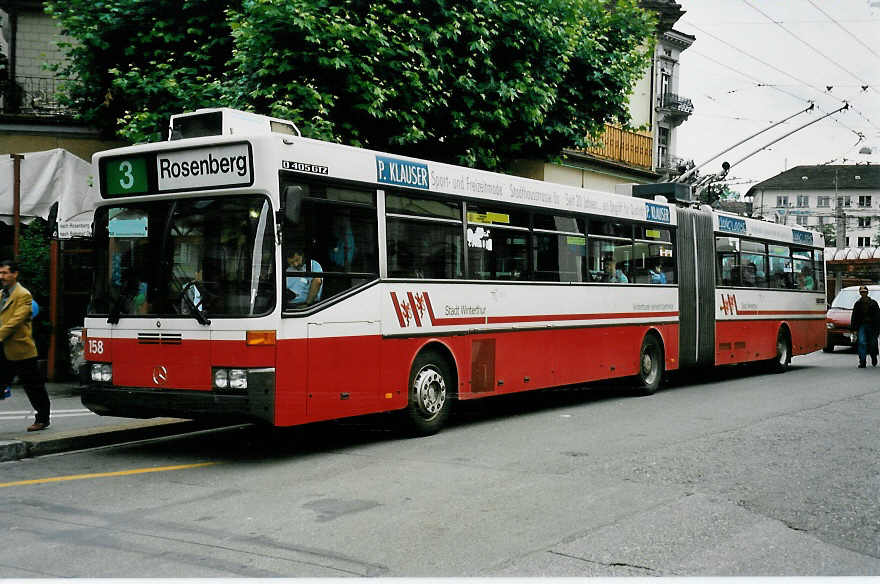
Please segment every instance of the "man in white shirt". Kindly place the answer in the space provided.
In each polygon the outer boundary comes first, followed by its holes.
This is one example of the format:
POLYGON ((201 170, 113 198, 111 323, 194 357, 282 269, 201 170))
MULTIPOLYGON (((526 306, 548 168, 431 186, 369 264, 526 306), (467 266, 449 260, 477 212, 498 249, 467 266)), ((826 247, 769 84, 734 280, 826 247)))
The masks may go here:
MULTIPOLYGON (((323 286, 323 278, 313 276, 297 275, 298 272, 305 273, 304 255, 301 250, 294 250, 287 258, 288 267, 286 271, 286 277, 285 284, 288 291, 288 298, 293 297, 288 303, 298 305, 309 305, 320 299, 323 286)), ((321 265, 312 258, 308 272, 313 273, 322 273, 321 265)))

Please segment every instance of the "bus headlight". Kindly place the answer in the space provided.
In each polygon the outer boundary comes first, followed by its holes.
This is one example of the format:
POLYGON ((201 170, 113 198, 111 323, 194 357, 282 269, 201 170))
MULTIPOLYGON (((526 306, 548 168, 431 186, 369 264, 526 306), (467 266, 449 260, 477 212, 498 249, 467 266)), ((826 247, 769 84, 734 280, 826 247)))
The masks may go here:
POLYGON ((826 322, 826 328, 830 330, 834 328, 834 327, 833 323, 829 322, 826 322))
POLYGON ((93 363, 91 366, 91 380, 100 383, 108 383, 112 381, 112 365, 109 363, 93 363))
POLYGON ((216 390, 227 390, 231 391, 248 389, 248 370, 240 368, 215 368, 213 371, 213 388, 216 390))
POLYGON ((229 385, 230 389, 247 389, 248 385, 247 381, 247 371, 240 369, 231 369, 229 372, 229 385))
POLYGON ((213 377, 213 382, 214 388, 219 389, 224 389, 228 388, 228 370, 224 369, 215 369, 213 377))

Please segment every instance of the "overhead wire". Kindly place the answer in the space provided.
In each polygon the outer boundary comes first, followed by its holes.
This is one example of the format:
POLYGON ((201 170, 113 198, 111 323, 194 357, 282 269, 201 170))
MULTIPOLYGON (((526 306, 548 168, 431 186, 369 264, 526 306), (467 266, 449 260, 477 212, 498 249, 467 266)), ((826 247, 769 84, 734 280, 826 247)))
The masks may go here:
MULTIPOLYGON (((823 88, 799 78, 763 60, 709 32, 689 21, 685 21, 689 26, 731 48, 749 58, 797 82, 799 86, 805 86, 811 88, 821 95, 825 95, 839 100, 839 98, 830 94, 827 87, 823 88)), ((811 101, 782 89, 776 85, 763 83, 763 81, 718 61, 698 51, 692 49, 688 52, 695 53, 756 82, 757 86, 768 87, 802 101, 811 101)), ((845 129, 857 135, 860 133, 851 128, 833 116, 832 120, 845 129)), ((862 114, 858 112, 871 125, 878 129, 873 123, 862 114)), ((822 108, 817 105, 817 109, 824 112, 822 108)))
POLYGON ((854 73, 815 47, 814 44, 809 43, 801 38, 778 21, 774 20, 772 17, 750 2, 750 0, 740 0, 745 4, 761 14, 771 22, 783 30, 798 41, 836 66, 840 69, 859 81, 864 82, 862 77, 854 73))
POLYGON ((878 53, 869 45, 864 42, 847 29, 843 27, 839 20, 836 19, 831 15, 826 12, 812 0, 807 0, 813 7, 839 28, 842 30, 868 51, 880 59, 880 53, 878 53))
MULTIPOLYGON (((870 86, 863 77, 851 71, 837 61, 816 48, 815 44, 807 42, 781 23, 783 22, 774 19, 768 14, 756 6, 749 0, 740 0, 745 4, 763 16, 769 21, 784 31, 793 38, 843 71, 864 85, 870 86)), ((851 109, 865 119, 868 123, 876 129, 880 129, 867 116, 852 107, 851 109)), ((833 22, 836 22, 826 13, 819 8, 819 11, 833 22)), ((841 26, 839 27, 855 39, 854 35, 841 26)), ((810 0, 811 4, 818 9, 812 1, 810 0)), ((880 93, 875 87, 874 91, 880 93)))

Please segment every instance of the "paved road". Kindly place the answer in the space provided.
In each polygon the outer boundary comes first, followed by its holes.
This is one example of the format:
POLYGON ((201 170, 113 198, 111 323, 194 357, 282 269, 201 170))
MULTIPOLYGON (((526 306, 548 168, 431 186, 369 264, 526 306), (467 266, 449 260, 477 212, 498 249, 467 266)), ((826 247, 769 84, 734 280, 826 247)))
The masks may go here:
POLYGON ((0 529, 16 540, 0 554, 0 573, 7 577, 69 577, 480 576, 815 576, 880 574, 880 523, 878 435, 880 424, 880 369, 857 370, 852 353, 816 354, 798 359, 785 375, 765 375, 731 369, 679 384, 646 399, 623 397, 612 384, 586 391, 558 391, 482 401, 464 406, 453 424, 435 437, 403 440, 373 419, 324 424, 278 435, 268 444, 264 435, 241 429, 0 464, 0 529))

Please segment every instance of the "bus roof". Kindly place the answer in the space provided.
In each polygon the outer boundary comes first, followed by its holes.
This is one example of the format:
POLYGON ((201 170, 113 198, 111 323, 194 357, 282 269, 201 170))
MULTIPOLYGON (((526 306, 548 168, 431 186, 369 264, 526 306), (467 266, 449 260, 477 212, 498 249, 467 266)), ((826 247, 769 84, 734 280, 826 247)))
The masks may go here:
MULTIPOLYGON (((116 199, 122 196, 148 196, 222 189, 260 188, 269 192, 276 192, 278 172, 283 171, 372 185, 376 187, 440 195, 452 195, 546 209, 614 217, 670 226, 677 224, 676 206, 662 199, 650 200, 414 158, 302 137, 290 130, 291 122, 227 108, 210 108, 172 117, 171 131, 177 125, 182 134, 166 141, 132 146, 96 153, 92 159, 101 182, 101 194, 104 199, 116 199), (139 191, 108 193, 109 161, 128 161, 145 172, 139 191), (211 174, 212 166, 229 168, 229 181, 211 174), (196 136, 182 137, 187 121, 199 121, 189 128, 196 136), (248 173, 237 170, 246 158, 248 173)), ((716 232, 756 237, 818 247, 824 246, 823 235, 760 220, 716 212, 712 215, 716 232)))

